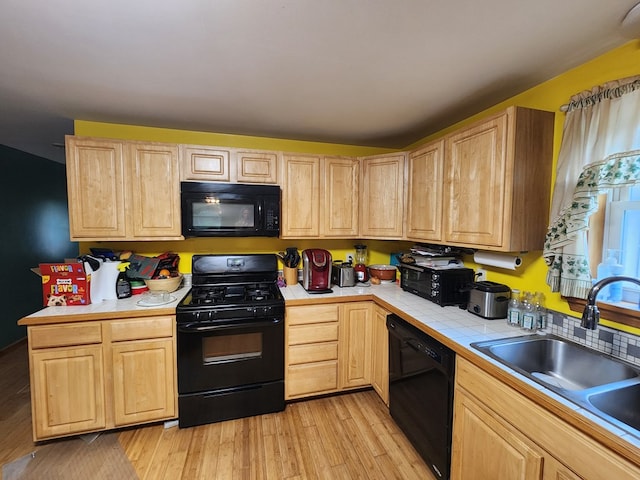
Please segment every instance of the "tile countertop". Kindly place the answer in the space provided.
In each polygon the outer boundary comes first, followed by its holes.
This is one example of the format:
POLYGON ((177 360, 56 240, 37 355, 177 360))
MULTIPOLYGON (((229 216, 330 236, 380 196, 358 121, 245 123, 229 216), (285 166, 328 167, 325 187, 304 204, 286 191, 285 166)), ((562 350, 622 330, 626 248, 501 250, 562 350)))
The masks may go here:
POLYGON ((142 295, 134 295, 126 299, 110 300, 94 303, 84 306, 64 306, 46 307, 19 320, 18 325, 38 325, 54 323, 84 321, 152 316, 157 315, 174 315, 177 304, 190 290, 190 286, 171 293, 172 301, 163 305, 150 307, 137 305, 141 301, 142 295))
MULTIPOLYGON (((526 331, 508 326, 505 319, 487 320, 454 306, 443 307, 403 290, 395 283, 384 283, 379 285, 348 287, 333 287, 333 292, 324 294, 310 294, 299 285, 280 288, 287 306, 367 300, 375 299, 378 304, 397 314, 451 348, 461 355, 477 363, 477 358, 493 366, 492 370, 506 372, 502 379, 516 379, 515 385, 511 380, 509 384, 529 398, 563 416, 575 426, 611 446, 617 451, 636 463, 640 463, 640 432, 626 432, 590 413, 533 381, 471 347, 472 342, 525 335, 526 331)), ((137 304, 141 298, 138 294, 127 299, 105 301, 85 306, 61 307, 46 307, 19 320, 18 325, 40 325, 54 323, 140 317, 159 315, 173 315, 180 300, 189 292, 190 288, 182 288, 171 294, 176 299, 165 305, 154 307, 144 307, 137 304)))
MULTIPOLYGON (((480 358, 519 380, 518 384, 525 384, 523 394, 534 401, 531 392, 538 392, 537 399, 542 398, 544 406, 551 403, 554 410, 566 415, 574 413, 578 420, 572 423, 579 428, 585 424, 580 419, 588 418, 597 431, 594 436, 604 438, 610 446, 612 442, 623 451, 629 453, 632 460, 640 460, 640 433, 632 429, 627 432, 581 408, 575 404, 522 375, 470 346, 474 342, 527 335, 527 331, 509 326, 505 319, 487 320, 455 306, 442 307, 434 303, 403 290, 395 282, 378 285, 349 287, 343 288, 333 287, 333 293, 321 294, 309 294, 299 285, 281 288, 286 304, 292 306, 318 302, 357 301, 359 296, 363 299, 373 298, 384 307, 396 313, 468 359, 480 358)), ((594 435, 593 429, 587 429, 587 434, 594 435)))

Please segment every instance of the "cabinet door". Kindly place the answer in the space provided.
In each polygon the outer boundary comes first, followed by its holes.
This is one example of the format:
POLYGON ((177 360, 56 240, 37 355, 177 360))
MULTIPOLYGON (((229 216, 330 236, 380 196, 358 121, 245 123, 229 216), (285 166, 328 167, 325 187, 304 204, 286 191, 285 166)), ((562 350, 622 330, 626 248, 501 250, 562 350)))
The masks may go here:
POLYGON ((277 152, 245 150, 239 150, 233 155, 237 170, 237 182, 270 184, 277 184, 278 180, 278 158, 279 154, 277 152))
POLYGON ((204 146, 188 145, 181 145, 179 162, 180 166, 180 175, 182 180, 192 180, 211 181, 230 182, 230 150, 214 148, 204 146))
POLYGON ((282 205, 281 237, 288 238, 318 237, 320 232, 319 224, 320 218, 320 157, 316 156, 294 155, 284 154, 282 205))
POLYGON ((544 456, 533 443, 528 440, 510 425, 499 421, 488 410, 457 389, 455 398, 451 474, 451 478, 460 479, 476 478, 481 479, 516 480, 542 479, 544 456))
POLYGON ((124 177, 124 148, 122 142, 78 137, 66 136, 66 160, 70 233, 71 240, 96 239, 110 238, 115 239, 125 239, 126 229, 124 201, 125 190, 124 177))
POLYGON ((506 112, 482 123, 447 137, 446 146, 444 207, 445 241, 463 244, 487 246, 501 246, 503 242, 503 218, 510 218, 510 211, 505 208, 511 192, 510 184, 505 183, 507 174, 507 153, 506 149, 508 116, 506 112))
POLYGON ((373 327, 372 323, 373 309, 371 301, 342 304, 341 320, 340 318, 339 362, 341 373, 341 388, 349 388, 371 385, 371 352, 373 327))
POLYGON ((414 240, 441 241, 442 237, 443 182, 444 154, 444 141, 440 140, 410 153, 408 157, 408 194, 407 217, 407 229, 406 234, 407 238, 414 240))
POLYGON ((324 162, 323 188, 322 195, 323 200, 321 204, 322 236, 354 238, 358 236, 358 194, 359 164, 358 160, 353 158, 325 157, 324 162))
POLYGON ((180 200, 180 186, 178 166, 178 151, 176 145, 131 143, 129 147, 127 179, 129 183, 129 194, 130 204, 126 205, 128 215, 132 217, 132 236, 137 239, 181 239, 180 200))
POLYGON ((112 358, 114 405, 114 417, 115 425, 119 426, 176 417, 175 387, 174 350, 172 338, 161 340, 125 342, 112 344, 112 358))
POLYGON ((360 209, 360 237, 378 238, 401 239, 403 234, 404 190, 405 179, 404 175, 405 161, 405 153, 362 158, 361 193, 359 205, 360 209))
POLYGON ((373 387, 388 407, 389 404, 389 352, 388 331, 386 325, 386 319, 389 312, 378 306, 374 306, 373 328, 372 355, 372 378, 371 382, 373 387))
POLYGON ((56 436, 62 436, 106 428, 104 375, 102 349, 101 345, 39 350, 31 353, 31 394, 33 418, 33 434, 35 440, 56 436))

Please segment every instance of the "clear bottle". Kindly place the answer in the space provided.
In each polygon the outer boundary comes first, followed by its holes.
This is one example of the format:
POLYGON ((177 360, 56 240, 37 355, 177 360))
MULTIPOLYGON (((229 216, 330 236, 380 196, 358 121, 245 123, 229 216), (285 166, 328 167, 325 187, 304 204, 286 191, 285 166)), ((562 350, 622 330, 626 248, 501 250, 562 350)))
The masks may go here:
POLYGON ((537 321, 537 329, 542 329, 546 328, 547 324, 547 311, 544 305, 544 294, 541 292, 535 292, 534 297, 534 305, 536 313, 537 321))
POLYGON ((530 331, 535 331, 537 327, 537 314, 532 299, 533 296, 531 292, 525 292, 522 303, 521 326, 524 329, 530 331))
POLYGON ((509 325, 517 327, 520 326, 521 315, 521 311, 520 290, 514 288, 511 293, 511 297, 508 304, 507 321, 509 325))
MULTIPOLYGON (((613 276, 618 276, 624 274, 624 267, 621 263, 621 250, 610 249, 607 261, 609 265, 610 273, 613 276)), ((622 302, 622 282, 616 282, 609 285, 609 302, 622 302)))

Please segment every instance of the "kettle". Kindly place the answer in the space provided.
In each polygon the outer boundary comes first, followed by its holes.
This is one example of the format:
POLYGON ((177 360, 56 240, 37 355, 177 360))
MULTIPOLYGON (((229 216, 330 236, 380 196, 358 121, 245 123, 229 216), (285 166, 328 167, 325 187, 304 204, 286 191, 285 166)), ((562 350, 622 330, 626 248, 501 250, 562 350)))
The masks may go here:
POLYGON ((329 251, 321 249, 307 249, 302 251, 303 273, 302 285, 304 289, 312 293, 326 293, 331 292, 332 257, 329 251))

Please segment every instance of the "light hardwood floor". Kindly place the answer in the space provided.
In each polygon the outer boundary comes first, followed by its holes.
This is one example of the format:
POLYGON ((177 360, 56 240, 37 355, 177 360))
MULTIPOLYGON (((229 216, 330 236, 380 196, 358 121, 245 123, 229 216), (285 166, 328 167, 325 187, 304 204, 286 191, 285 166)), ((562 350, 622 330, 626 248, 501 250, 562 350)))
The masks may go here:
MULTIPOLYGON (((359 392, 292 403, 282 412, 183 429, 158 424, 121 430, 118 435, 121 444, 141 480, 172 479, 354 479, 435 479, 391 418, 385 405, 371 389, 359 392)), ((31 439, 31 422, 26 343, 2 353, 0 357, 0 447, 0 463, 4 464, 37 449, 31 439)))

